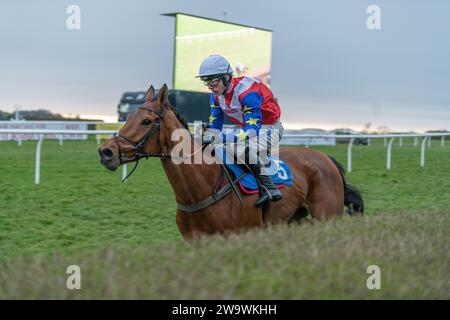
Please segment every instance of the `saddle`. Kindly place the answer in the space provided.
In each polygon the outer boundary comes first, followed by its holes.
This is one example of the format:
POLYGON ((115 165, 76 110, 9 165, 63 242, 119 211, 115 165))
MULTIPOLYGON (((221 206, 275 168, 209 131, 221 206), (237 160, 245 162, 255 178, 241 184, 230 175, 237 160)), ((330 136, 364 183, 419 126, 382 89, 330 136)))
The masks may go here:
MULTIPOLYGON (((233 190, 237 193, 237 190, 235 186, 236 181, 244 194, 260 194, 260 186, 258 181, 250 171, 243 169, 240 165, 229 162, 230 163, 225 162, 219 182, 222 181, 224 172, 228 177, 230 182, 220 189, 216 188, 220 185, 217 183, 212 195, 200 202, 192 205, 186 205, 177 203, 177 208, 182 211, 187 212, 197 212, 221 200, 233 190)), ((270 158, 271 164, 269 171, 270 177, 277 189, 293 185, 292 179, 292 174, 287 164, 280 160, 273 157, 270 158)), ((241 198, 238 194, 237 195, 242 205, 244 204, 241 198)))

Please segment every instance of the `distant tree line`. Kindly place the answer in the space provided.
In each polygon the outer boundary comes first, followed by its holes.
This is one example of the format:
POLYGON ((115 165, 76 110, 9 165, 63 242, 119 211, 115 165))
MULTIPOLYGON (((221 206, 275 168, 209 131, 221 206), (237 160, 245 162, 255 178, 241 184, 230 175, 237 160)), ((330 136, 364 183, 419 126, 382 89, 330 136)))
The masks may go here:
POLYGON ((12 115, 11 114, 0 110, 0 120, 8 120, 10 119, 12 115))
MULTIPOLYGON (((52 113, 48 110, 44 109, 39 109, 35 110, 20 110, 20 119, 27 120, 67 120, 74 121, 81 120, 78 116, 75 118, 67 118, 59 114, 52 113)), ((10 113, 0 110, 0 120, 9 120, 15 117, 15 112, 10 113)))

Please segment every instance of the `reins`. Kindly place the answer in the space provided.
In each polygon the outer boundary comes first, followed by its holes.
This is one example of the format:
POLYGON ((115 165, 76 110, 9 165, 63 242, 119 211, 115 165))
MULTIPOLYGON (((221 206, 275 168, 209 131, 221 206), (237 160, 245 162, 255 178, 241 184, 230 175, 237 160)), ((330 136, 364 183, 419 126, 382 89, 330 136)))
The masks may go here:
MULTIPOLYGON (((136 162, 133 168, 122 181, 125 182, 136 170, 141 158, 157 157, 164 160, 170 158, 175 158, 171 155, 167 155, 162 152, 162 147, 160 139, 160 135, 161 125, 165 123, 163 121, 167 108, 164 108, 162 112, 159 112, 148 108, 140 107, 139 108, 155 114, 159 117, 153 122, 151 126, 144 135, 138 142, 134 142, 117 132, 114 136, 114 140, 118 147, 120 164, 125 164, 124 158, 136 162), (149 153, 145 152, 144 147, 156 132, 157 134, 157 142, 160 152, 158 153, 149 153), (126 141, 131 145, 134 152, 133 158, 129 158, 123 152, 119 142, 120 138, 126 141)), ((233 180, 229 174, 225 166, 222 163, 221 168, 221 173, 211 196, 200 202, 192 205, 184 205, 177 202, 177 208, 182 211, 190 213, 201 210, 219 201, 233 190, 243 206, 243 201, 235 185, 237 183, 245 176, 245 170, 240 176, 233 180), (223 180, 224 174, 229 182, 222 189, 217 190, 223 180)), ((205 148, 207 146, 203 144, 202 148, 199 148, 189 155, 181 157, 177 156, 178 159, 189 158, 205 148)))

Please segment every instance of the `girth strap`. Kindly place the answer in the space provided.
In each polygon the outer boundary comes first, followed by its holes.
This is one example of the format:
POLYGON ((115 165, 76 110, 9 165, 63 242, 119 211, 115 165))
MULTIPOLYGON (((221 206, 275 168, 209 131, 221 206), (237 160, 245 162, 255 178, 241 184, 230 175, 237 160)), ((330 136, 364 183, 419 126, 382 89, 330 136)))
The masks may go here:
POLYGON ((245 176, 246 172, 245 171, 231 183, 229 183, 217 192, 213 192, 213 194, 204 200, 198 203, 191 205, 184 205, 177 202, 177 208, 182 211, 189 213, 195 212, 203 209, 219 201, 227 195, 233 190, 233 185, 238 182, 245 176))

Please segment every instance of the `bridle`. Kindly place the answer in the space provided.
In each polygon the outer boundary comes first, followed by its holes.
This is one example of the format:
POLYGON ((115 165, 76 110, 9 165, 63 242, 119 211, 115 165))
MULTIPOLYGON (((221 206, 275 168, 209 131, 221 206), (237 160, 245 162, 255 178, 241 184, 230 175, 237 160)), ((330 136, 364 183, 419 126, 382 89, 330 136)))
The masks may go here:
POLYGON ((170 158, 172 156, 167 155, 162 152, 162 146, 160 140, 160 131, 163 120, 166 113, 167 107, 164 108, 162 112, 159 112, 142 106, 137 109, 146 110, 147 112, 156 114, 158 117, 151 125, 142 138, 137 142, 133 142, 128 138, 122 135, 118 131, 114 136, 114 140, 117 145, 119 153, 119 160, 121 165, 127 162, 123 159, 134 161, 136 162, 134 167, 131 171, 122 181, 126 181, 133 173, 136 169, 138 165, 140 159, 144 158, 155 157, 162 159, 170 158), (156 132, 157 138, 157 144, 159 147, 160 153, 149 153, 145 152, 144 147, 148 141, 152 138, 156 132), (119 142, 121 138, 130 144, 134 153, 132 158, 127 157, 127 156, 123 151, 119 142))
MULTIPOLYGON (((137 167, 140 159, 144 158, 155 157, 162 159, 172 158, 172 155, 167 155, 162 152, 162 146, 160 140, 160 132, 164 117, 168 108, 166 107, 160 112, 142 106, 137 109, 144 110, 150 113, 154 113, 159 117, 154 121, 153 121, 150 127, 144 135, 138 142, 134 142, 117 132, 114 136, 114 140, 118 148, 120 165, 125 163, 124 159, 136 162, 135 165, 128 175, 122 180, 124 182, 133 174, 137 167), (155 133, 157 134, 157 144, 159 147, 160 153, 149 153, 145 152, 144 147, 148 141, 152 138, 155 133), (123 152, 119 142, 120 138, 131 144, 134 152, 133 158, 128 158, 123 152)), ((177 202, 177 207, 178 209, 188 213, 197 212, 219 201, 232 191, 234 191, 242 206, 244 204, 235 185, 245 176, 245 170, 240 176, 233 180, 226 169, 224 164, 221 164, 221 173, 218 181, 213 191, 212 195, 200 202, 192 205, 184 205, 177 202), (218 189, 224 176, 228 178, 229 183, 219 190, 218 189)), ((204 146, 198 150, 203 150, 204 146)))

